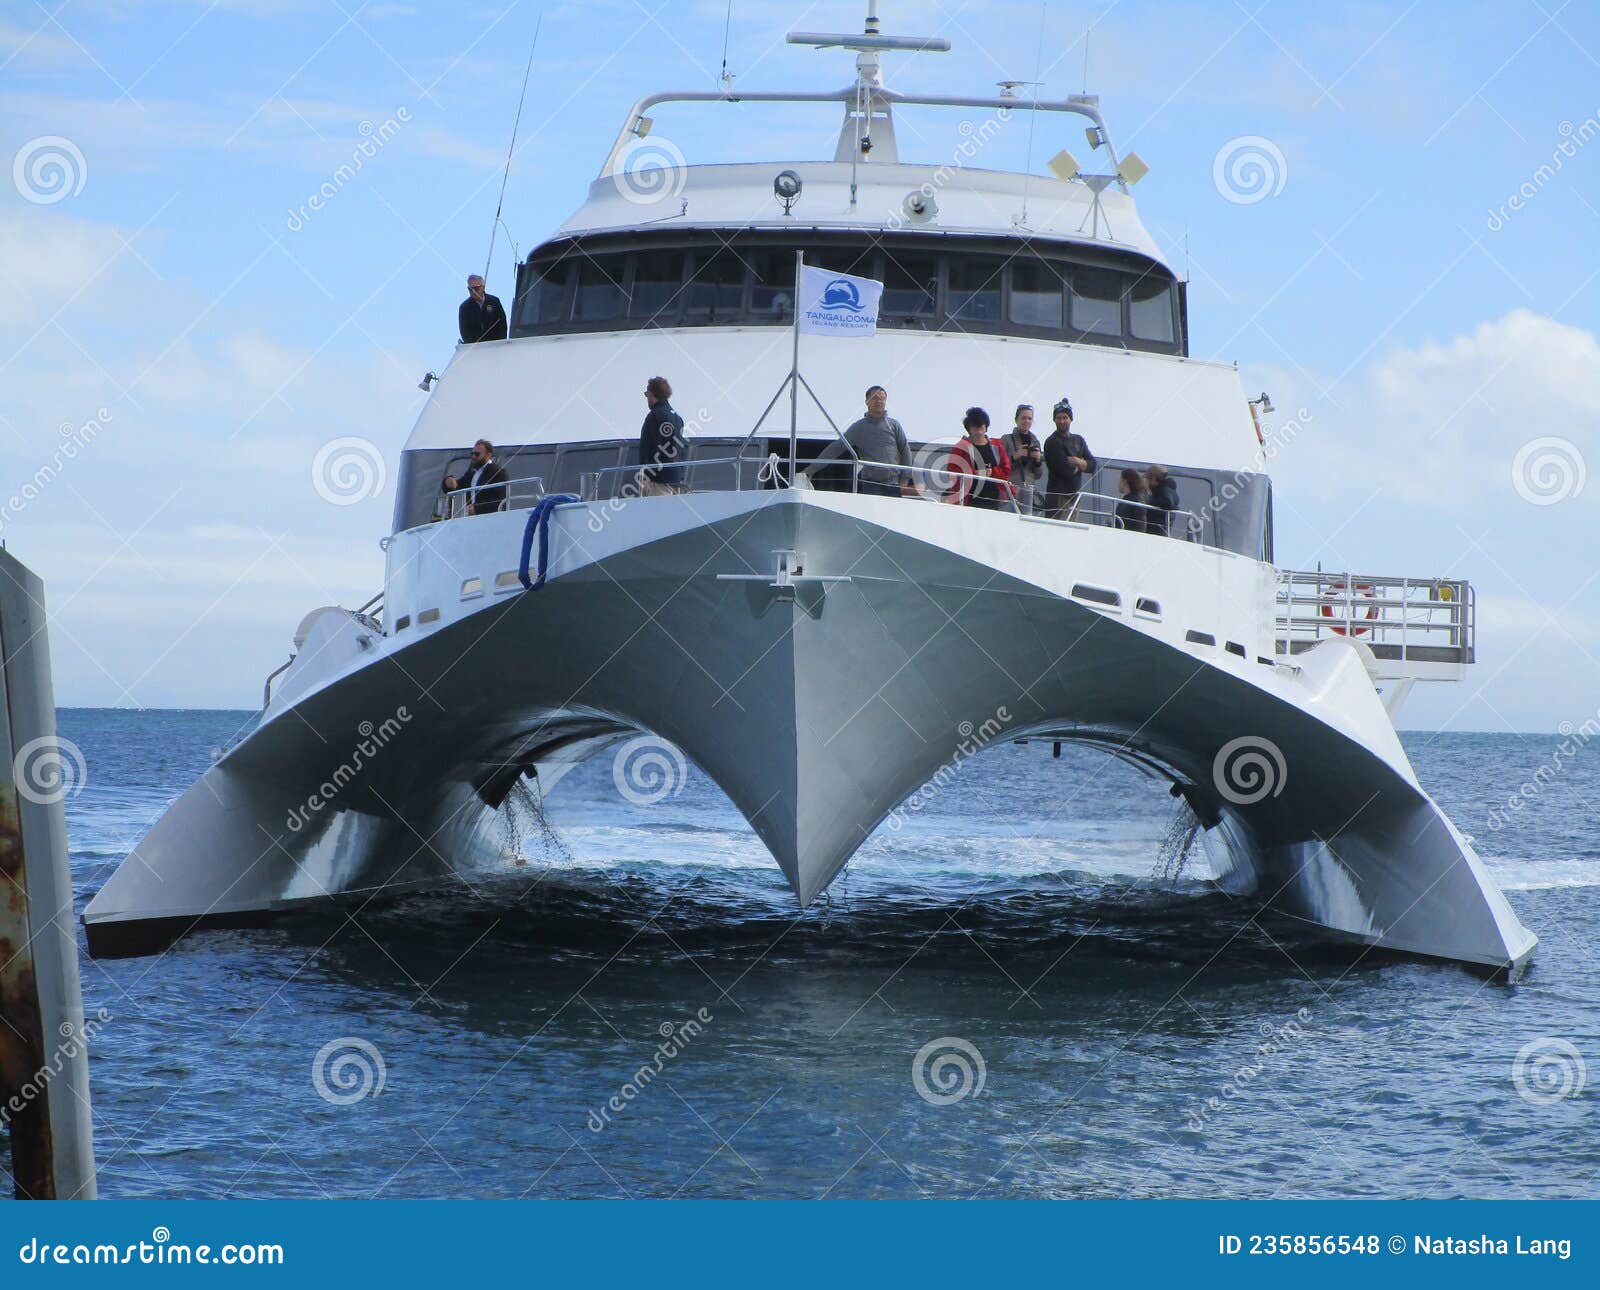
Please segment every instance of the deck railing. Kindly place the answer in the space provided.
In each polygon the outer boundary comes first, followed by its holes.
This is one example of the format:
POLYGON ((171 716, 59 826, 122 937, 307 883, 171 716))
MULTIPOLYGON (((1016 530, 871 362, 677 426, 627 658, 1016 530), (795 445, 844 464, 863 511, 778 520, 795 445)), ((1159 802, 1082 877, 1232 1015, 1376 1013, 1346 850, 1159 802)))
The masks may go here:
POLYGON ((1465 580, 1416 578, 1363 574, 1280 570, 1277 593, 1277 652, 1283 656, 1302 652, 1335 634, 1368 645, 1379 660, 1458 665, 1475 661, 1475 599, 1471 585, 1465 580))

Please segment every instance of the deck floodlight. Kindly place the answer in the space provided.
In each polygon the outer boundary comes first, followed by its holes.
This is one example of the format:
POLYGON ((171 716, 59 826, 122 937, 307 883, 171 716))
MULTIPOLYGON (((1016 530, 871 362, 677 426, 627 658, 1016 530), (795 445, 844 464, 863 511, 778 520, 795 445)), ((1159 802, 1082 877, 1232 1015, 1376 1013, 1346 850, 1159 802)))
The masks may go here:
POLYGON ((1117 169, 1117 174, 1124 184, 1131 188, 1149 173, 1150 167, 1134 152, 1130 152, 1121 159, 1117 169))
POLYGON ((785 216, 789 214, 793 205, 801 193, 803 187, 801 177, 793 169, 785 169, 776 175, 773 182, 773 190, 776 197, 783 203, 785 216))
POLYGON ((1253 405, 1258 407, 1261 413, 1268 414, 1275 412, 1275 409, 1267 392, 1263 391, 1256 399, 1248 401, 1253 405))
POLYGON ((1085 129, 1085 136, 1091 149, 1097 149, 1104 145, 1105 137, 1103 129, 1098 126, 1091 126, 1085 129))
POLYGON ((425 393, 431 392, 431 385, 440 378, 433 372, 429 370, 418 384, 417 388, 425 393))
POLYGON ((653 127, 653 118, 641 114, 636 120, 633 133, 642 140, 649 135, 653 127))
POLYGON ((1059 179, 1063 181, 1068 181, 1074 178, 1080 171, 1079 162, 1069 151, 1063 150, 1053 156, 1047 164, 1050 171, 1059 179))

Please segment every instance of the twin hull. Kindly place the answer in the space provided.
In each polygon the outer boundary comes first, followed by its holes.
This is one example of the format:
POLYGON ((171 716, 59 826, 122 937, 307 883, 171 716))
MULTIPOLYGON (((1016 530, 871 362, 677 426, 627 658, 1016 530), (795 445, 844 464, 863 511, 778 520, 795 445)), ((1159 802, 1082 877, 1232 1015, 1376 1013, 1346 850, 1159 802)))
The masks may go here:
MULTIPOLYGON (((549 582, 527 593, 515 579, 526 514, 500 514, 411 529, 390 542, 384 635, 339 610, 316 619, 261 726, 172 805, 85 913, 94 953, 141 952, 205 922, 444 879, 484 863, 496 809, 522 774, 550 771, 628 733, 651 732, 679 746, 726 792, 773 854, 803 905, 816 897, 888 812, 979 740, 1041 734, 1095 741, 1170 777, 1256 880, 1263 903, 1372 944, 1499 968, 1519 967, 1534 946, 1466 842, 1417 784, 1355 645, 1335 639, 1287 664, 1274 658, 1272 567, 1172 539, 894 499, 785 491, 702 494, 561 507, 551 520, 549 582)), ((1041 770, 1033 832, 1047 833, 1073 803, 1041 770)))

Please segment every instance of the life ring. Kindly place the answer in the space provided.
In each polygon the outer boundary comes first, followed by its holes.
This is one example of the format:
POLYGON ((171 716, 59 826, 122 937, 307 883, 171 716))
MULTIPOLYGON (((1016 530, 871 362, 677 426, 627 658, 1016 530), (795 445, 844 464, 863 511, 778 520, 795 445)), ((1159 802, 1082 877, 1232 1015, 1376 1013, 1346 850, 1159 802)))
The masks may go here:
MULTIPOLYGON (((1376 598, 1375 586, 1367 583, 1356 583, 1349 586, 1349 595, 1336 591, 1326 593, 1320 608, 1321 615, 1327 618, 1344 617, 1343 612, 1335 612, 1348 604, 1354 610, 1353 597, 1360 596, 1370 601, 1376 598)), ((1349 629, 1340 625, 1333 625, 1329 630, 1340 635, 1365 635, 1369 630, 1366 626, 1352 625, 1349 629)), ((1377 604, 1368 604, 1364 617, 1366 621, 1374 621, 1378 616, 1377 604)), ((1351 617, 1358 616, 1352 612, 1351 617)))

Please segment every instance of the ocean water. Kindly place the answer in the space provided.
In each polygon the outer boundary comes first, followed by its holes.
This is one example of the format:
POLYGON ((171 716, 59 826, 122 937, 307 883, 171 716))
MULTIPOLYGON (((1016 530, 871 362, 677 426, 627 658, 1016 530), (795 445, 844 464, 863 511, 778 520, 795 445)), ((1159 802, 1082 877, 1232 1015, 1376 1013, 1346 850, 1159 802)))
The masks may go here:
MULTIPOLYGON (((825 899, 801 915, 768 854, 704 776, 668 765, 660 801, 620 792, 609 752, 573 772, 506 842, 508 864, 469 887, 249 930, 204 931, 156 958, 84 964, 86 1010, 110 1014, 91 1051, 101 1193, 113 1197, 983 1196, 988 1197, 1577 1197, 1600 1192, 1600 974, 1600 752, 1588 749, 1494 827, 1491 813, 1552 758, 1557 736, 1413 735, 1404 740, 1422 778, 1477 846, 1541 946, 1520 983, 1321 942, 1218 887, 1203 842, 1179 864, 1159 854, 1175 808, 1163 788, 1093 751, 1001 744, 968 762, 958 779, 869 841, 825 899), (1032 801, 1054 816, 1044 835, 1028 822, 1032 801)), ((59 730, 83 750, 88 780, 67 805, 79 909, 162 809, 251 717, 246 713, 64 710, 59 730)))

